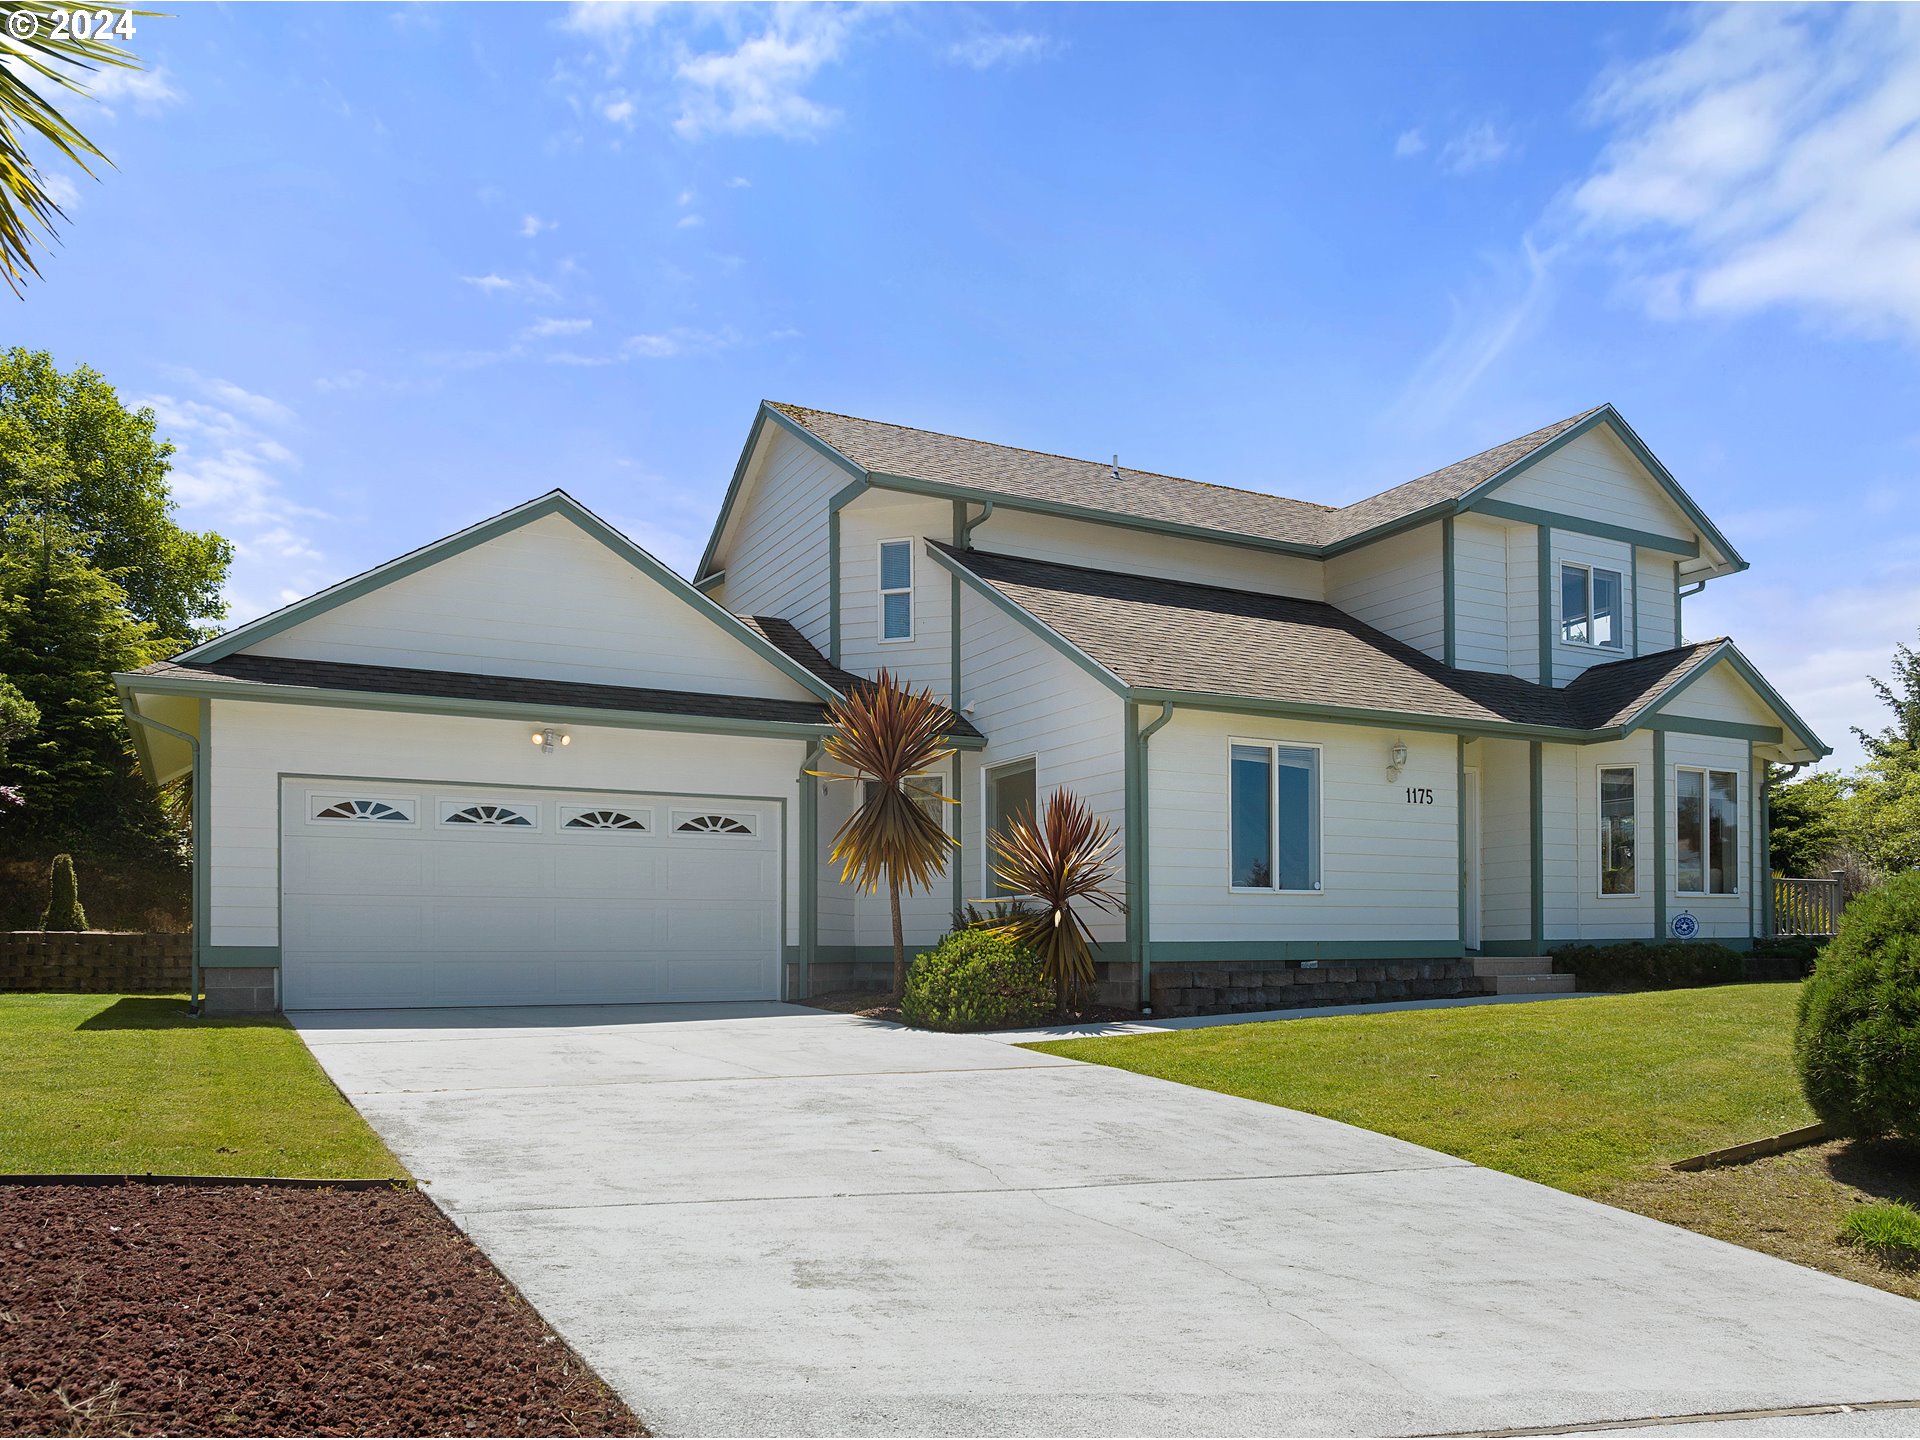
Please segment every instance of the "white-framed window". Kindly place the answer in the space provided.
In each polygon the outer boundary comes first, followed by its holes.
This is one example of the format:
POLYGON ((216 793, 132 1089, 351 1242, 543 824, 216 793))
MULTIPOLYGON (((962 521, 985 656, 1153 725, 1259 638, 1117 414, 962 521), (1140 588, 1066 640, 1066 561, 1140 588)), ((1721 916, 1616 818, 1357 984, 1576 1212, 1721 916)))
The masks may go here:
POLYGON ((369 823, 383 825, 415 825, 417 815, 417 801, 411 797, 346 795, 314 792, 309 795, 309 822, 324 822, 369 823))
POLYGON ((466 829, 539 829, 538 806, 518 803, 468 802, 455 799, 440 801, 440 822, 442 826, 466 829))
POLYGON ((880 641, 910 641, 914 634, 913 591, 913 543, 908 539, 882 540, 878 548, 878 577, 880 616, 880 641))
POLYGON ((1623 649, 1625 644, 1624 587, 1621 571, 1563 561, 1561 568, 1561 638, 1564 643, 1610 649, 1623 649))
POLYGON ((1261 740, 1229 741, 1228 791, 1229 888, 1239 892, 1317 892, 1322 889, 1320 843, 1321 822, 1320 749, 1261 740))
POLYGON ((1737 895, 1739 891, 1739 833, 1738 814, 1739 776, 1737 771, 1682 766, 1676 769, 1677 868, 1676 891, 1683 895, 1737 895))
POLYGON ((1634 766, 1601 766, 1597 772, 1599 831, 1598 893, 1602 897, 1632 897, 1637 895, 1636 791, 1637 772, 1634 766))
POLYGON ((991 897, 1017 893, 1000 881, 993 868, 992 849, 984 836, 993 832, 1006 833, 1015 816, 1024 816, 1031 820, 1037 813, 1037 757, 1028 757, 987 768, 983 773, 985 831, 983 835, 983 893, 991 897))

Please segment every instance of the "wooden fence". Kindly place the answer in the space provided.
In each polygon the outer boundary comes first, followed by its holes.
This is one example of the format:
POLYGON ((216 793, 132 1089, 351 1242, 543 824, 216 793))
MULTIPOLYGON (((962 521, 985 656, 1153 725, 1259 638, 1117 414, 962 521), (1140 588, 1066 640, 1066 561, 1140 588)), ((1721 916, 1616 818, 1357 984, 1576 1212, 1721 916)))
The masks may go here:
POLYGON ((1774 897, 1774 934, 1782 936, 1830 937, 1836 932, 1844 901, 1841 879, 1837 875, 1827 879, 1795 878, 1777 878, 1773 881, 1774 897))

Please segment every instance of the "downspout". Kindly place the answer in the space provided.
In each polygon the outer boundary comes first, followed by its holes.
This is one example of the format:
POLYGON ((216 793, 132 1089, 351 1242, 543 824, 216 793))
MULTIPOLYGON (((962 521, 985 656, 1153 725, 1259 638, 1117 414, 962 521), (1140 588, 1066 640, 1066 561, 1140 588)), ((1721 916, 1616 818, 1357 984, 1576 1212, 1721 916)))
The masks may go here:
POLYGON ((994 512, 994 500, 988 499, 983 502, 984 507, 982 513, 974 519, 964 522, 958 540, 959 548, 964 550, 972 548, 971 537, 974 530, 991 518, 994 512))
MULTIPOLYGON (((1135 888, 1129 888, 1129 903, 1137 908, 1137 958, 1142 1014, 1152 1014, 1150 922, 1148 763, 1148 743, 1153 735, 1171 720, 1174 707, 1172 701, 1163 701, 1160 715, 1134 735, 1136 805, 1134 832, 1129 838, 1129 854, 1134 857, 1135 888)), ((1129 720, 1137 727, 1137 715, 1130 699, 1127 703, 1129 720)))
MULTIPOLYGON (((800 832, 800 970, 797 1003, 805 1003, 811 999, 811 972, 817 949, 819 841, 818 832, 818 784, 811 773, 821 762, 823 752, 820 743, 810 744, 798 775, 798 828, 800 832)), ((787 986, 789 1004, 796 1000, 787 986)))
POLYGON ((203 948, 205 944, 205 919, 202 893, 203 871, 202 857, 206 798, 200 740, 195 736, 140 713, 129 704, 125 712, 134 722, 184 742, 189 748, 192 792, 190 826, 191 922, 189 1014, 199 1017, 202 1013, 201 982, 203 948))
POLYGON ((1690 586, 1679 585, 1676 578, 1675 601, 1675 649, 1684 644, 1684 630, 1682 618, 1682 603, 1684 599, 1702 592, 1708 584, 1706 580, 1695 582, 1690 586))

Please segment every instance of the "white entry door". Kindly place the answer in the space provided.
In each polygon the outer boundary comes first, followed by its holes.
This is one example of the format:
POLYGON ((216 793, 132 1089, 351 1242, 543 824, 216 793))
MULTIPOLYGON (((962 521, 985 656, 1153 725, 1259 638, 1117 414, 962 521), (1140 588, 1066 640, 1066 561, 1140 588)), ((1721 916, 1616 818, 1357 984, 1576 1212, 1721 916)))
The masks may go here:
POLYGON ((778 805, 739 798, 514 790, 483 786, 298 779, 283 781, 281 856, 282 1000, 289 1009, 776 999, 780 992, 782 840, 778 805))

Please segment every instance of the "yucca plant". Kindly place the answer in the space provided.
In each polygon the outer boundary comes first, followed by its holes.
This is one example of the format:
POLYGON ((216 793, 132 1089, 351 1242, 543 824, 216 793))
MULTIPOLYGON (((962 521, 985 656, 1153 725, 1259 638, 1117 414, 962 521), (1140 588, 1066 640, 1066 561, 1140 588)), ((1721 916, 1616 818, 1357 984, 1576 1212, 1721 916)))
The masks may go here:
POLYGON ((832 729, 821 745, 826 758, 844 768, 808 772, 830 782, 864 782, 861 802, 836 833, 829 858, 842 864, 841 879, 869 895, 885 885, 890 899, 894 966, 892 992, 896 1003, 903 997, 906 969, 901 903, 901 891, 930 890, 943 873, 954 842, 928 801, 958 803, 924 786, 914 787, 954 753, 947 732, 950 711, 927 690, 914 690, 897 682, 884 668, 871 686, 862 685, 828 709, 832 729))
POLYGON ((1095 979, 1092 932, 1073 902, 1080 901, 1110 913, 1125 913, 1125 902, 1109 888, 1114 876, 1113 856, 1119 842, 1110 825, 1095 816, 1084 800, 1066 789, 1055 789, 1038 818, 1024 811, 1012 818, 1006 831, 989 834, 992 867, 1001 884, 1016 894, 990 903, 1027 907, 1009 916, 995 930, 1032 948, 1040 957, 1062 1013, 1075 1004, 1095 979))

